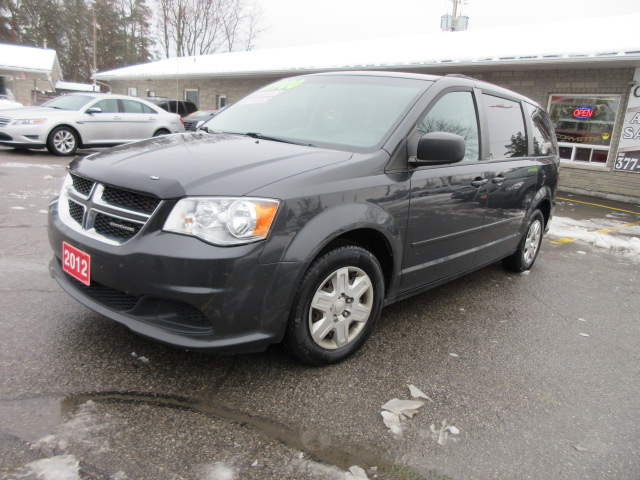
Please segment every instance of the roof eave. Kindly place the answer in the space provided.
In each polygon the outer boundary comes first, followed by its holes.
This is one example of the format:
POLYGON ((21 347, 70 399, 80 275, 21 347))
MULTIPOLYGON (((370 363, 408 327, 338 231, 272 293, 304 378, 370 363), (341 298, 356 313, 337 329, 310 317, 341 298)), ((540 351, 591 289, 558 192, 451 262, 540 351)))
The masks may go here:
POLYGON ((473 60, 453 60, 419 61, 407 63, 339 65, 268 70, 225 71, 198 73, 186 73, 138 74, 114 73, 96 74, 92 78, 99 80, 162 79, 179 77, 184 78, 221 78, 245 76, 273 76, 321 72, 333 70, 373 70, 422 68, 439 69, 486 67, 497 68, 508 66, 529 68, 533 67, 554 68, 563 67, 580 68, 601 67, 603 63, 612 66, 624 68, 640 68, 640 52, 631 54, 597 55, 549 55, 540 57, 522 58, 492 58, 473 60))

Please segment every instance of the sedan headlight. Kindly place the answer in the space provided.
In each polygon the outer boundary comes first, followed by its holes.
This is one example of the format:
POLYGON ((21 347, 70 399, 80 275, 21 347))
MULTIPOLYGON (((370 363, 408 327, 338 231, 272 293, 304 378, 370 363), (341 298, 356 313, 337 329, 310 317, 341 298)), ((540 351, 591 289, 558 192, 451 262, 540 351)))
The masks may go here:
POLYGON ((18 119, 13 121, 13 125, 34 125, 43 124, 48 120, 45 118, 37 118, 33 119, 18 119))
POLYGON ((173 208, 163 227, 163 231, 195 236, 209 243, 224 246, 244 244, 262 240, 267 236, 280 203, 272 199, 227 197, 193 197, 180 200, 173 208))
POLYGON ((522 185, 525 183, 521 181, 513 184, 505 188, 506 191, 512 191, 517 190, 522 187, 522 185))

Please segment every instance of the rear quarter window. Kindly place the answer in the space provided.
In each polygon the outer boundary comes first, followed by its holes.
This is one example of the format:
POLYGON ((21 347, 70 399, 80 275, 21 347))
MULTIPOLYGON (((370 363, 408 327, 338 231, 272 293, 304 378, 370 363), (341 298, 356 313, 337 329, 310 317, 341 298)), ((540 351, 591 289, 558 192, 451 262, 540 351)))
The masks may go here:
POLYGON ((555 154, 556 152, 554 141, 554 132, 547 114, 539 107, 525 103, 525 108, 532 121, 533 151, 533 156, 546 156, 555 154))
POLYGON ((524 157, 528 155, 528 147, 525 129, 524 119, 520 103, 499 97, 487 94, 483 94, 483 104, 488 125, 489 135, 490 159, 496 159, 524 157))

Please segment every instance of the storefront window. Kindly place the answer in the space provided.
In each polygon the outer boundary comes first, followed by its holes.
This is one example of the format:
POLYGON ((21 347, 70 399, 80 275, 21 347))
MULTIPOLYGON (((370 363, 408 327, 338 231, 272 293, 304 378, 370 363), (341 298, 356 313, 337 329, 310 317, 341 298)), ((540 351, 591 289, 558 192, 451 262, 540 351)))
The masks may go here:
POLYGON ((549 110, 559 145, 560 157, 565 160, 602 164, 606 163, 620 100, 618 95, 550 95, 549 110))

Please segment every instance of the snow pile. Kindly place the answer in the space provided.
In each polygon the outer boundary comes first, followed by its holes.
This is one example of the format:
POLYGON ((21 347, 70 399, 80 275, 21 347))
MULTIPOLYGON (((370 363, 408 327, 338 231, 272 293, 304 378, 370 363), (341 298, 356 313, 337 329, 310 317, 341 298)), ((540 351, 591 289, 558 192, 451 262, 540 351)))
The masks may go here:
POLYGON ((24 472, 15 473, 13 478, 24 480, 81 480, 79 472, 79 461, 72 455, 61 455, 43 459, 27 464, 24 468, 24 472))
POLYGON ((234 480, 236 477, 234 470, 224 463, 222 462, 216 462, 210 465, 203 465, 198 469, 199 477, 203 480, 234 480))
POLYGON ((553 217, 550 226, 549 236, 562 238, 567 237, 576 239, 593 245, 598 248, 607 249, 625 256, 636 261, 640 261, 640 225, 625 224, 621 225, 619 222, 602 220, 585 220, 581 221, 563 217, 553 217), (614 230, 610 232, 603 232, 598 230, 614 230))

